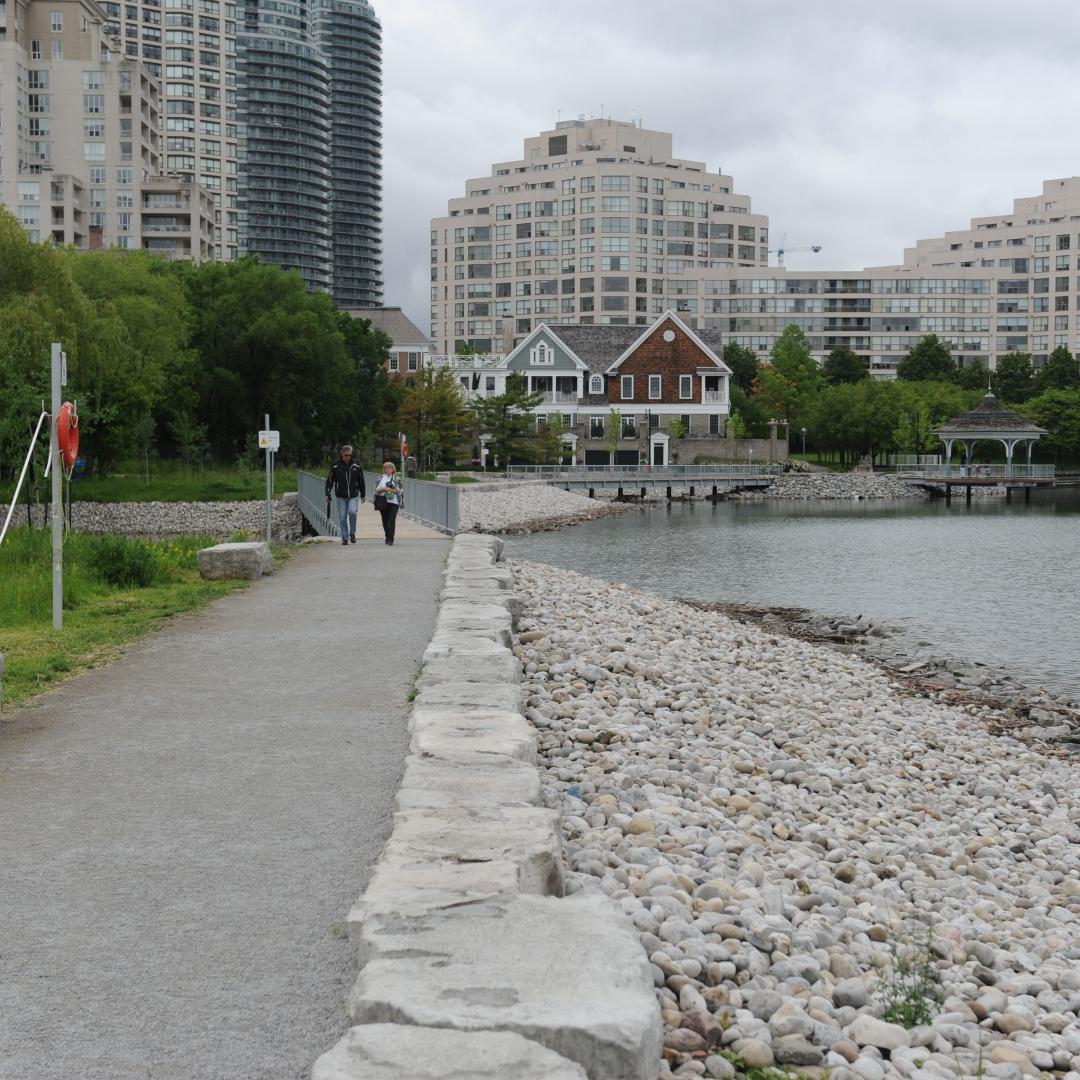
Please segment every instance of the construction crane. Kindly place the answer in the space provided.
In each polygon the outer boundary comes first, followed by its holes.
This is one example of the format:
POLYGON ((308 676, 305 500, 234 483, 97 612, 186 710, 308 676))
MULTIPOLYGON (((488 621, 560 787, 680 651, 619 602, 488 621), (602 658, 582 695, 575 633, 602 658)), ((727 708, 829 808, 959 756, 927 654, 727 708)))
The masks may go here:
POLYGON ((822 245, 811 245, 806 247, 792 248, 787 247, 785 243, 787 234, 785 232, 780 239, 780 244, 777 249, 769 249, 769 254, 775 254, 777 257, 777 265, 784 266, 784 257, 786 253, 818 253, 822 249, 822 245))

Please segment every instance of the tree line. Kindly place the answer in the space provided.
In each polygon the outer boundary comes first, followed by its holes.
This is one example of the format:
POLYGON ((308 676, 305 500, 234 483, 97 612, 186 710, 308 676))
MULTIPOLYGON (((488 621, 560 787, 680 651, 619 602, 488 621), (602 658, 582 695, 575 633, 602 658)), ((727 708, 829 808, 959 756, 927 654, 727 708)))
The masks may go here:
POLYGON ((977 365, 958 369, 945 344, 934 334, 920 339, 898 363, 896 381, 871 379, 865 360, 845 346, 836 347, 820 365, 813 357, 805 334, 797 326, 788 326, 776 341, 766 362, 760 363, 753 351, 732 342, 724 348, 724 360, 732 370, 730 434, 764 434, 770 417, 789 422, 792 448, 800 446, 799 432, 805 427, 807 444, 845 464, 865 457, 875 460, 890 452, 915 453, 939 452, 943 447, 930 431, 952 417, 974 408, 990 388, 1005 407, 1014 409, 1049 432, 1038 445, 1067 460, 1080 456, 1080 364, 1066 348, 1058 347, 1036 371, 1030 355, 1016 352, 1003 355, 992 373, 977 365))
POLYGON ((171 262, 142 250, 81 252, 31 244, 17 219, 0 207, 0 478, 9 479, 20 467, 43 402, 49 403, 50 342, 61 341, 68 356, 68 381, 63 397, 77 400, 80 421, 80 453, 88 470, 105 473, 119 463, 154 458, 176 459, 193 466, 206 462, 231 463, 255 458, 257 433, 267 412, 280 433, 283 455, 290 463, 321 462, 344 440, 377 448, 396 445, 395 419, 403 392, 388 380, 383 366, 390 342, 384 334, 336 309, 328 295, 306 291, 300 275, 248 258, 229 263, 171 262))

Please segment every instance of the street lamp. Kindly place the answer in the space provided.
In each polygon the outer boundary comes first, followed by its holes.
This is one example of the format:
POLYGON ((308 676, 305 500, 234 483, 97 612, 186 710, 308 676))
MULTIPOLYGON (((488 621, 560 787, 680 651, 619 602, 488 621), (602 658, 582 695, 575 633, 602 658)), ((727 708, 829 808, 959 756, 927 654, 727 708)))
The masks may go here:
POLYGON ((800 428, 800 432, 802 444, 802 455, 804 459, 806 455, 805 441, 807 430, 805 426, 800 428))

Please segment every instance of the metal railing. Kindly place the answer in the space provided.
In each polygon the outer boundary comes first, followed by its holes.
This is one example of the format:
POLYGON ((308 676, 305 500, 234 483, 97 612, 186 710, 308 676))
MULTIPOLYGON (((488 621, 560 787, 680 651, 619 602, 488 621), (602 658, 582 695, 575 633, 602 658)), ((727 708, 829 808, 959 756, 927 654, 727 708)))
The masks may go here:
POLYGON ((1016 479, 1053 480, 1055 475, 1055 466, 1043 464, 1014 464, 1008 467, 1005 463, 993 464, 967 465, 942 463, 934 464, 918 464, 910 463, 897 465, 897 474, 906 478, 945 479, 1016 479))
POLYGON ((669 480, 743 479, 783 474, 783 464, 762 464, 678 465, 575 465, 515 465, 507 468, 507 477, 549 480, 583 480, 591 477, 617 480, 625 478, 629 481, 639 478, 646 478, 652 481, 669 480))
MULTIPOLYGON (((455 485, 404 479, 404 501, 400 514, 437 530, 452 534, 457 531, 459 518, 459 490, 455 485)), ((325 490, 325 477, 302 471, 298 471, 298 504, 300 511, 319 535, 336 537, 340 536, 334 506, 328 516, 326 511, 325 490)), ((365 482, 368 500, 373 496, 375 486, 381 473, 364 470, 365 482)))

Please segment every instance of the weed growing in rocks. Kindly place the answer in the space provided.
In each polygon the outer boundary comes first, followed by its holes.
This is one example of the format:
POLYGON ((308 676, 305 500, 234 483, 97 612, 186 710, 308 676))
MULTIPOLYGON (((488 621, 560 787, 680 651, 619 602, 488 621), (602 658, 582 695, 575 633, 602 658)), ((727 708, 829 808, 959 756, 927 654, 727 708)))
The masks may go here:
POLYGON ((894 961, 880 982, 879 993, 884 1010, 883 1019, 899 1024, 908 1029, 932 1023, 944 999, 944 994, 932 956, 932 932, 928 927, 925 942, 915 947, 894 937, 890 942, 894 961))

